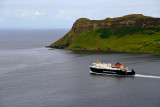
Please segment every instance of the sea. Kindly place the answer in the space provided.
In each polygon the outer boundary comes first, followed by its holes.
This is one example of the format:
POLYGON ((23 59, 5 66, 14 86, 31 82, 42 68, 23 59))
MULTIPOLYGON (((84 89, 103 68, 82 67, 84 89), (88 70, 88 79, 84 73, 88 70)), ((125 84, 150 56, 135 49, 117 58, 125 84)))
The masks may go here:
POLYGON ((108 52, 92 51, 77 51, 58 49, 52 49, 44 47, 49 45, 57 40, 67 33, 70 29, 1 29, 0 32, 0 107, 160 107, 160 55, 154 54, 121 53, 108 52), (93 64, 92 63, 97 61, 97 59, 101 62, 115 64, 117 61, 129 67, 129 69, 134 69, 137 74, 134 76, 122 76, 100 75, 96 75, 90 74, 89 66, 93 64))

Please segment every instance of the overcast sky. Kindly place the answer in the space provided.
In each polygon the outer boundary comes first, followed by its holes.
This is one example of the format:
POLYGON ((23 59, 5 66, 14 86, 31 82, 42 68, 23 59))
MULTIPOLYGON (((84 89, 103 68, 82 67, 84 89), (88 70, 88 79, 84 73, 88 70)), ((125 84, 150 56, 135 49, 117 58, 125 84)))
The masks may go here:
POLYGON ((160 17, 160 0, 0 0, 0 28, 71 28, 76 19, 83 17, 91 19, 98 19, 96 20, 104 19, 108 17, 118 17, 129 14, 143 14, 148 16, 159 17, 160 17))

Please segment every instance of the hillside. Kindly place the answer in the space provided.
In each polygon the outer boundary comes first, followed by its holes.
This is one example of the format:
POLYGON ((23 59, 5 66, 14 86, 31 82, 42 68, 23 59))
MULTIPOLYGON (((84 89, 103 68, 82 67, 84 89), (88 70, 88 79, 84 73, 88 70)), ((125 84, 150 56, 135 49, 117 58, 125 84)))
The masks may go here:
POLYGON ((64 36, 58 40, 54 43, 50 45, 50 47, 55 48, 65 49, 82 50, 102 50, 107 51, 128 52, 149 53, 160 53, 160 18, 155 18, 146 16, 139 14, 134 14, 130 15, 127 15, 122 17, 114 18, 107 18, 103 20, 90 20, 85 18, 81 18, 77 20, 76 21, 73 25, 72 29, 64 36))

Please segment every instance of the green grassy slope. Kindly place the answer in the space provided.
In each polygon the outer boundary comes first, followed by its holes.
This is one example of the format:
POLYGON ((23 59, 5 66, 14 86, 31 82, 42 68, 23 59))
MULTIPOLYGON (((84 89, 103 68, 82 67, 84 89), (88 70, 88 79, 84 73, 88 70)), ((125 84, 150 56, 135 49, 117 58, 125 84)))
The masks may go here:
POLYGON ((160 18, 156 18, 145 16, 141 14, 132 14, 130 15, 126 15, 122 17, 112 18, 107 18, 103 20, 92 20, 85 18, 81 18, 77 20, 76 21, 73 25, 72 29, 64 36, 52 44, 49 47, 62 49, 83 50, 99 50, 106 51, 121 52, 125 52, 146 53, 156 53, 160 54, 160 18))
MULTIPOLYGON (((102 28, 98 28, 94 30, 86 30, 82 32, 73 34, 72 32, 68 32, 71 33, 66 35, 77 35, 73 37, 72 38, 71 44, 65 49, 84 50, 101 50, 108 51, 127 52, 146 53, 160 53, 160 29, 154 28, 145 28, 133 27, 131 28, 123 28, 119 30, 113 30, 102 28)), ((64 41, 66 41, 65 39, 64 41)))

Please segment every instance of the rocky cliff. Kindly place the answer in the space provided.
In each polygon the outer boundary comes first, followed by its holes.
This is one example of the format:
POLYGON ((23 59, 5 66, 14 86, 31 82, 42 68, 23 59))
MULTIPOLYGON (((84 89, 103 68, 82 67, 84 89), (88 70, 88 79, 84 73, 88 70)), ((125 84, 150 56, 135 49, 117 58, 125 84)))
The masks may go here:
POLYGON ((124 27, 131 27, 135 26, 144 27, 155 27, 159 28, 160 26, 160 18, 156 18, 145 16, 144 16, 141 14, 133 14, 131 15, 127 15, 122 17, 114 18, 107 18, 104 20, 90 20, 85 18, 81 18, 76 21, 73 25, 72 29, 71 30, 76 33, 77 32, 79 32, 86 29, 91 30, 96 29, 98 27, 105 27, 107 29, 118 29, 124 27))
MULTIPOLYGON (((127 15, 122 17, 112 18, 107 18, 103 20, 90 20, 86 18, 81 18, 77 20, 76 21, 73 25, 72 29, 63 37, 54 43, 49 46, 55 48, 75 49, 96 50, 107 50, 120 51, 115 49, 117 48, 106 46, 102 46, 100 44, 103 42, 106 42, 109 38, 114 37, 118 37, 117 39, 124 37, 128 35, 144 35, 144 37, 147 35, 151 36, 152 35, 157 34, 160 30, 160 18, 156 18, 142 15, 143 14, 130 14, 132 15, 127 15), (88 41, 91 41, 88 43, 84 43, 88 41), (97 46, 98 45, 98 41, 99 43, 100 41, 99 46, 97 46), (86 44, 87 45, 82 45, 82 44, 86 44), (97 44, 96 47, 95 44, 96 44, 97 44)), ((160 36, 158 33, 159 37, 160 37, 160 36)), ((125 48, 124 51, 126 51, 125 48)))

